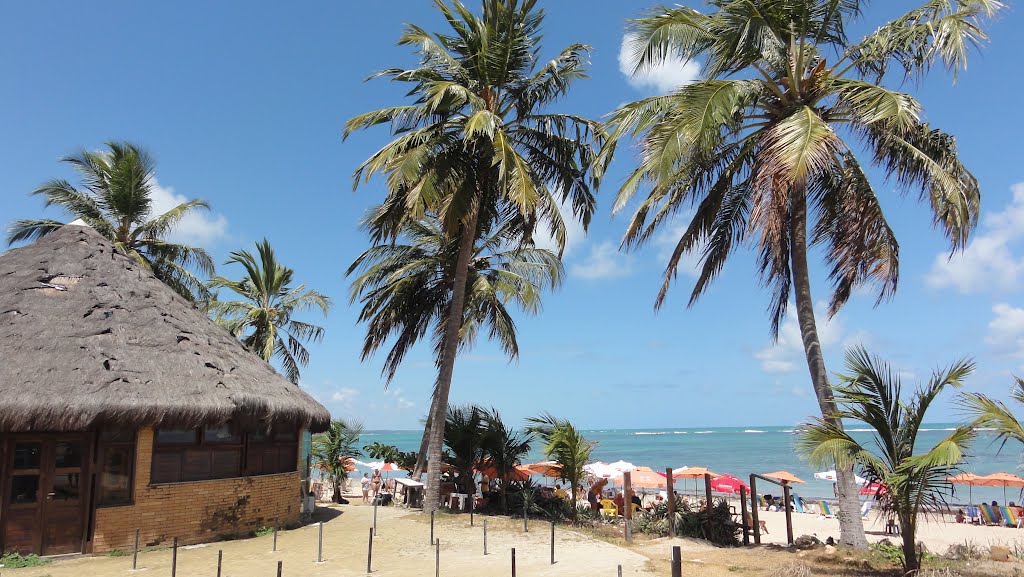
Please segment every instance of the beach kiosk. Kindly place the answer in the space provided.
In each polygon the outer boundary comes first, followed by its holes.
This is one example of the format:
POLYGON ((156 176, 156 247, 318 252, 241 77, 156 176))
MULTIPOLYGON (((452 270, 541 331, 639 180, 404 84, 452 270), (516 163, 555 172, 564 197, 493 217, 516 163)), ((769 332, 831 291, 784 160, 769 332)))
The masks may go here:
POLYGON ((132 549, 137 528, 141 547, 178 540, 187 544, 246 534, 259 527, 298 522, 304 495, 301 449, 303 432, 325 430, 331 418, 327 410, 154 276, 148 268, 123 253, 89 226, 66 225, 32 244, 0 254, 0 432, 0 550, 47 555, 132 549))

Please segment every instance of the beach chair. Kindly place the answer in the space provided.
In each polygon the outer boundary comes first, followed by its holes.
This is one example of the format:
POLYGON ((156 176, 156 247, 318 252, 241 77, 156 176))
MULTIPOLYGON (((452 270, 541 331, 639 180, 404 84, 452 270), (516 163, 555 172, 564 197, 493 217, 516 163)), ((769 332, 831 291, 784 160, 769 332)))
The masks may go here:
POLYGON ((996 517, 990 505, 983 503, 979 507, 982 523, 988 525, 992 525, 996 523, 996 517))
POLYGON ((768 504, 766 499, 765 496, 761 495, 757 497, 758 501, 758 506, 762 509, 767 510, 768 504))
POLYGON ((834 516, 829 505, 827 501, 821 499, 818 503, 820 514, 825 517, 830 518, 834 516))
POLYGON ((1004 506, 999 508, 1002 515, 1003 524, 1008 527, 1016 528, 1018 525, 1018 518, 1013 509, 1007 506, 1004 506))
POLYGON ((975 506, 968 506, 965 511, 965 514, 970 523, 975 524, 980 524, 981 521, 980 516, 979 508, 975 506))
POLYGON ((601 511, 603 516, 604 515, 610 516, 614 518, 618 516, 618 509, 613 500, 605 499, 600 502, 602 507, 601 511))
POLYGON ((801 513, 805 512, 804 506, 802 498, 798 495, 794 494, 793 497, 793 502, 796 512, 801 513))

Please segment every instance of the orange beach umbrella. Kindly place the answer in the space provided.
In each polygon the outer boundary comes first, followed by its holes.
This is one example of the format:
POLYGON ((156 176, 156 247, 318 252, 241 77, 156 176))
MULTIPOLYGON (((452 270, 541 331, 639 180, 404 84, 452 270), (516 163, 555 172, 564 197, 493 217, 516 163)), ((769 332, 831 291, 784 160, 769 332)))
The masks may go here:
MULTIPOLYGON (((638 467, 631 472, 631 487, 636 488, 665 489, 666 485, 666 477, 654 471, 648 467, 638 467)), ((614 482, 621 485, 624 484, 624 475, 616 478, 614 482)))
POLYGON ((1004 490, 1004 504, 1006 500, 1006 487, 1024 487, 1024 478, 1019 477, 1005 472, 1001 472, 975 478, 974 484, 978 486, 998 487, 1002 486, 1004 490))
POLYGON ((673 470, 673 478, 677 479, 681 478, 685 479, 690 478, 694 479, 699 478, 703 478, 706 474, 714 478, 722 476, 711 471, 704 467, 691 467, 684 470, 673 470))
POLYGON ((785 484, 792 483, 805 484, 805 482, 788 471, 778 471, 771 473, 766 473, 761 476, 765 477, 775 479, 784 483, 785 484))
POLYGON ((534 474, 542 475, 546 477, 557 478, 561 476, 561 465, 554 461, 545 461, 541 462, 523 465, 522 467, 529 470, 534 474))

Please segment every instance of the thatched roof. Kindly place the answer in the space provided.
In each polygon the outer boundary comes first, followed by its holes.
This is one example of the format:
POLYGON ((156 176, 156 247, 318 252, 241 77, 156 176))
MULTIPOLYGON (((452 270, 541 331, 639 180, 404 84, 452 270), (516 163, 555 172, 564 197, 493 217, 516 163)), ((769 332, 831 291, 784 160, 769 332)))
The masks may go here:
POLYGON ((305 392, 281 376, 221 328, 90 227, 67 225, 30 245, 0 254, 0 431, 86 430, 101 425, 135 426, 148 424, 191 427, 230 421, 263 426, 271 422, 300 425, 318 431, 328 426, 330 416, 326 409, 305 392))

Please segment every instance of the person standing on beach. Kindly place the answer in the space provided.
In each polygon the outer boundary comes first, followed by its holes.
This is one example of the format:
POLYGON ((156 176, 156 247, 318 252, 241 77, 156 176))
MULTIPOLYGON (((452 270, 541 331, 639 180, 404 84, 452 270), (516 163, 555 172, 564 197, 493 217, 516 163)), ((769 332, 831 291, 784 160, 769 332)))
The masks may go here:
POLYGON ((362 500, 363 504, 368 504, 370 499, 368 499, 370 488, 370 480, 365 472, 360 482, 361 484, 362 500))
POLYGON ((382 479, 379 468, 378 470, 374 470, 373 475, 371 480, 372 490, 374 498, 376 498, 379 492, 382 483, 382 479))

